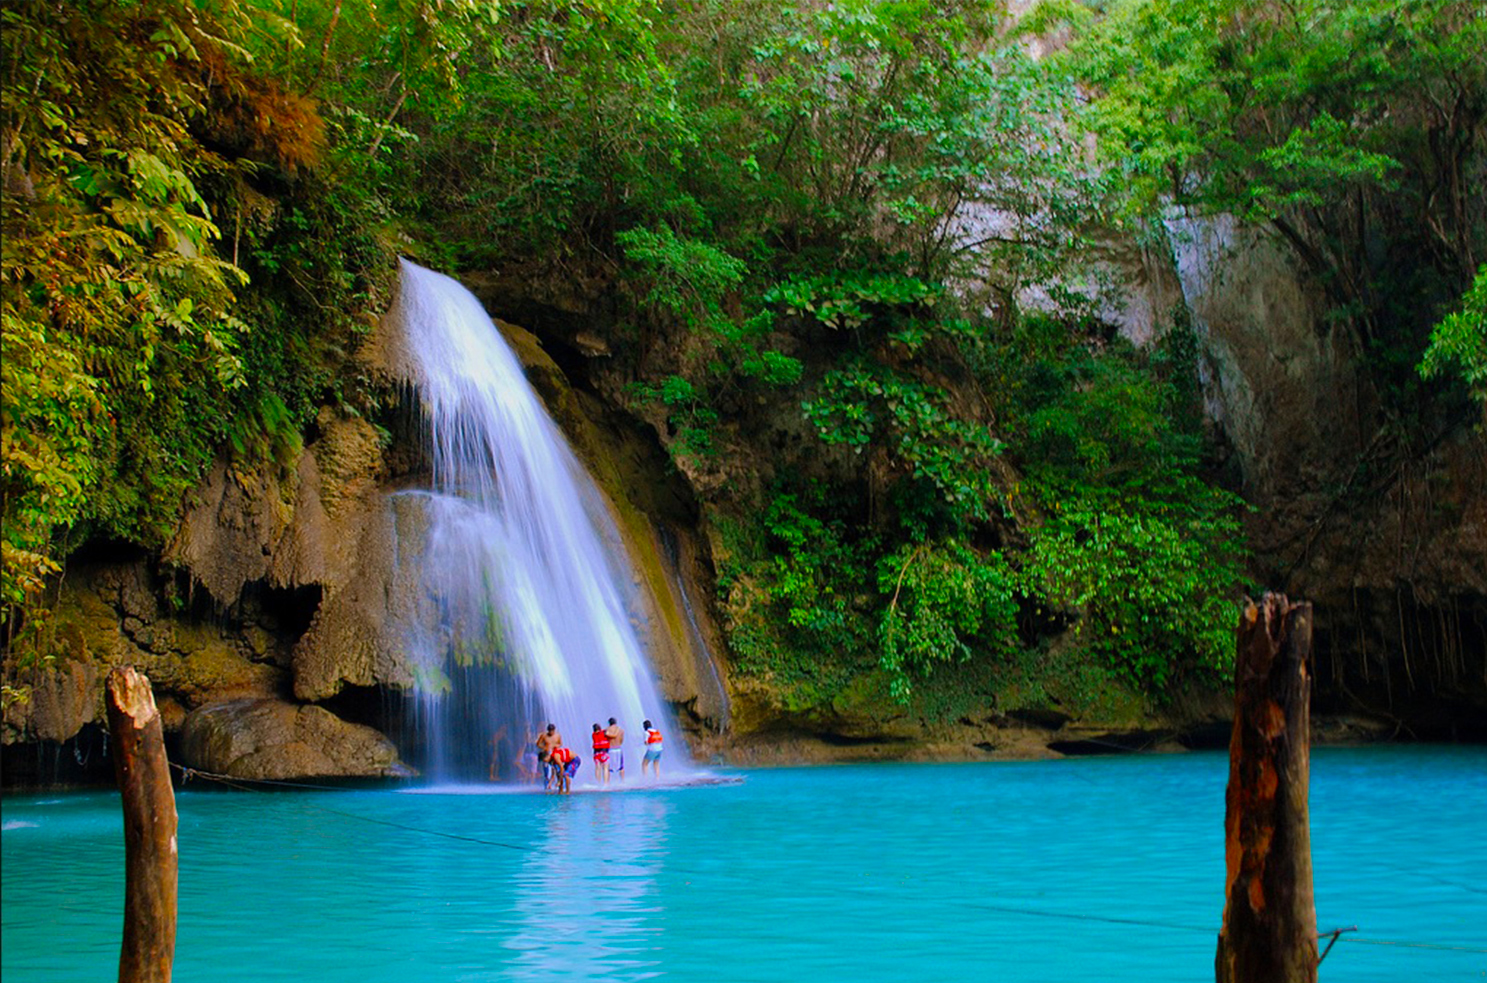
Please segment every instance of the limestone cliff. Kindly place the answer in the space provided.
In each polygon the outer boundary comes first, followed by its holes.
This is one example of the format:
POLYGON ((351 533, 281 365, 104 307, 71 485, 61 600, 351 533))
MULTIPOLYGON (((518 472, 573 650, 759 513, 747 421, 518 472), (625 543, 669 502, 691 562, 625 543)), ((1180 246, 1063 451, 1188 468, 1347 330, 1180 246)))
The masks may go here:
POLYGON ((1246 499, 1255 507, 1247 524, 1257 559, 1256 578, 1262 585, 1316 603, 1317 705, 1327 712, 1363 711, 1385 717, 1401 732, 1424 737, 1487 736, 1487 499, 1487 436, 1468 419, 1427 422, 1432 431, 1407 433, 1385 413, 1365 373, 1360 342, 1331 316, 1320 285, 1306 275, 1290 249, 1270 233, 1221 219, 1170 222, 1171 267, 1199 339, 1208 413, 1231 447, 1246 499))

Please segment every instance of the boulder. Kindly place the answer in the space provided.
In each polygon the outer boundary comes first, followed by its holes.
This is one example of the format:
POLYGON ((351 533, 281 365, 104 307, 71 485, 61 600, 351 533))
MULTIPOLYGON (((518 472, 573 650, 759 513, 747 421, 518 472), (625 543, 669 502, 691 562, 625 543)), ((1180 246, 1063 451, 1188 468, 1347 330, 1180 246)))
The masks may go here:
POLYGON ((104 667, 92 661, 62 659, 51 670, 30 672, 14 676, 28 687, 25 698, 10 703, 5 707, 3 741, 8 744, 23 740, 64 741, 72 737, 86 724, 102 720, 101 698, 104 667))
POLYGON ((373 728, 345 721, 316 705, 297 705, 273 699, 253 699, 213 703, 189 714, 183 727, 182 758, 188 767, 241 779, 270 780, 340 777, 408 777, 412 771, 400 761, 396 748, 386 737, 373 728))

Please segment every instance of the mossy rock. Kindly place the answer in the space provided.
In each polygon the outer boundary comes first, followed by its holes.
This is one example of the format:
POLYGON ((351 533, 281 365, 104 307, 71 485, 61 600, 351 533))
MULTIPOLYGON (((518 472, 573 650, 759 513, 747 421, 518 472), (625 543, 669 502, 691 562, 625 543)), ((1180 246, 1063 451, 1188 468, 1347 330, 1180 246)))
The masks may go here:
POLYGON ((182 754, 187 766, 212 773, 248 780, 282 780, 339 777, 407 777, 412 771, 400 761, 395 747, 385 736, 370 727, 346 722, 322 707, 266 699, 228 701, 201 708, 188 715, 183 728, 182 754))

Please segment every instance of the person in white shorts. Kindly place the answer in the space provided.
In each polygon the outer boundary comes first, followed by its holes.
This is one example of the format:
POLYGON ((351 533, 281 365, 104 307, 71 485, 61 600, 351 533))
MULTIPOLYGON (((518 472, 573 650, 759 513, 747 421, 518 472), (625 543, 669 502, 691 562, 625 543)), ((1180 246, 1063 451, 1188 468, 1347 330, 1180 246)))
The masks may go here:
POLYGON ((663 739, 660 731, 653 728, 651 720, 645 720, 643 725, 645 732, 644 745, 645 749, 642 761, 642 775, 644 776, 648 768, 652 770, 654 777, 659 777, 659 763, 663 750, 663 739))

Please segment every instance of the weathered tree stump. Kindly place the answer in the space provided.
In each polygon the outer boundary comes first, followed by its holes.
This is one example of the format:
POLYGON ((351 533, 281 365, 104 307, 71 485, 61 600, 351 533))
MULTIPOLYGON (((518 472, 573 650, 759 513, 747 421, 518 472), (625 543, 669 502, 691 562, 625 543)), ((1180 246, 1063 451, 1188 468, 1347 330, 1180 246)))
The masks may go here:
POLYGON ((177 813, 163 741, 163 727, 148 678, 128 666, 111 670, 106 683, 108 715, 116 775, 122 798, 126 855, 126 879, 123 935, 118 976, 120 983, 170 983, 177 921, 177 813))
POLYGON ((1247 602, 1237 630, 1235 716, 1230 748, 1230 774, 1226 797, 1226 901, 1216 957, 1217 983, 1315 983, 1319 963, 1309 833, 1309 661, 1313 615, 1309 603, 1290 604, 1284 595, 1266 594, 1259 606, 1247 602))

